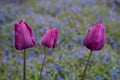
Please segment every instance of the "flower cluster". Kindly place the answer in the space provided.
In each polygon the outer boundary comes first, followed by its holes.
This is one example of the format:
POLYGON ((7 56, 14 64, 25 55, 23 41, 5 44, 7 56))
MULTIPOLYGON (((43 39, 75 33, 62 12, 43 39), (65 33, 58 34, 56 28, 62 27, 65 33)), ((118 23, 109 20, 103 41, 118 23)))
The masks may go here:
MULTIPOLYGON (((35 45, 35 41, 34 36, 32 32, 32 29, 30 27, 25 21, 21 20, 19 23, 15 23, 14 27, 15 31, 15 45, 16 49, 21 50, 29 48, 34 46, 35 45)), ((87 34, 83 41, 84 45, 89 49, 92 51, 94 50, 98 50, 102 49, 105 44, 106 40, 105 30, 104 25, 100 22, 98 23, 97 23, 92 27, 89 29, 87 34)), ((57 28, 52 28, 47 31, 46 32, 41 39, 41 44, 49 48, 54 48, 56 45, 58 38, 58 32, 57 28)))
MULTIPOLYGON (((24 80, 26 79, 26 65, 25 50, 26 49, 34 46, 35 44, 35 40, 33 35, 32 30, 29 26, 25 21, 21 20, 18 24, 17 22, 14 26, 15 28, 15 45, 16 49, 21 50, 23 50, 24 48, 24 66, 23 70, 24 68, 23 72, 24 70, 23 76, 24 74, 24 80)), ((86 65, 82 76, 82 80, 84 80, 85 73, 87 69, 88 63, 89 65, 90 58, 92 54, 93 49, 94 50, 98 50, 102 49, 105 44, 106 40, 105 30, 104 25, 100 22, 98 23, 96 23, 93 27, 92 26, 89 30, 86 36, 83 41, 84 45, 89 49, 91 50, 88 60, 86 65)), ((50 48, 55 48, 58 38, 58 32, 57 28, 52 28, 47 31, 46 32, 41 39, 41 41, 40 41, 42 45, 47 47, 50 48)), ((45 56, 43 61, 41 70, 40 75, 41 78, 42 71, 45 63, 46 54, 45 52, 45 56)))
MULTIPOLYGON (((21 20, 21 21, 18 22, 20 23, 15 23, 14 27, 15 31, 15 45, 16 49, 21 50, 29 48, 34 46, 35 45, 35 41, 33 33, 31 28, 30 27, 25 21, 21 20)), ((43 36, 40 42, 41 42, 41 44, 49 48, 54 48, 56 45, 58 38, 58 32, 57 28, 52 28, 48 30, 43 36)))

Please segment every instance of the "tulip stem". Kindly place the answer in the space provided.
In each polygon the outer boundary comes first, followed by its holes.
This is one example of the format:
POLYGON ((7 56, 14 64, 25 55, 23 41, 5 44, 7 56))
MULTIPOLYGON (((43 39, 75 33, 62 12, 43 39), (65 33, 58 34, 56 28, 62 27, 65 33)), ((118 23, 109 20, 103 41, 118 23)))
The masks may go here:
POLYGON ((23 80, 26 80, 26 50, 24 48, 24 57, 23 70, 23 80))
POLYGON ((45 47, 45 52, 44 59, 43 60, 41 69, 40 73, 40 77, 41 79, 43 69, 45 64, 45 62, 47 52, 45 47))
POLYGON ((84 80, 85 75, 87 68, 87 67, 89 64, 90 58, 92 54, 92 49, 90 52, 89 59, 88 57, 87 63, 84 70, 82 77, 82 80, 84 80))

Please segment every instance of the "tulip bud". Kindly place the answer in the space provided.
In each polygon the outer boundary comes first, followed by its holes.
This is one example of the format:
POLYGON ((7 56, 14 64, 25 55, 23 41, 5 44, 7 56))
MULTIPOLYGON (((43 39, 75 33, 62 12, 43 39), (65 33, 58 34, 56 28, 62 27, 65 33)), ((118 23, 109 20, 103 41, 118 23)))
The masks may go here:
POLYGON ((43 36, 41 40, 41 44, 49 48, 54 48, 56 45, 58 38, 58 30, 55 28, 51 28, 53 29, 49 29, 43 36))
POLYGON ((16 49, 21 50, 29 48, 34 46, 35 42, 34 36, 33 35, 32 30, 27 23, 22 20, 18 23, 16 23, 14 24, 15 34, 15 45, 16 49))
POLYGON ((94 26, 90 28, 85 38, 84 38, 83 42, 86 47, 92 51, 93 50, 98 50, 102 49, 105 44, 106 40, 106 38, 105 29, 103 24, 99 22, 100 23, 95 24, 94 26))

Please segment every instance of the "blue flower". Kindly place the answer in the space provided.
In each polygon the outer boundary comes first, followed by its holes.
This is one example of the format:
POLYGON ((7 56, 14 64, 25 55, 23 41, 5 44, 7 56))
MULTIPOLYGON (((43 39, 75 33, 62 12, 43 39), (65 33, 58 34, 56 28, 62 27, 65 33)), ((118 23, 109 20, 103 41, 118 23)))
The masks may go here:
POLYGON ((101 75, 100 77, 99 75, 95 77, 95 80, 102 80, 101 75))
POLYGON ((112 80, 116 80, 116 73, 112 73, 111 76, 112 80))

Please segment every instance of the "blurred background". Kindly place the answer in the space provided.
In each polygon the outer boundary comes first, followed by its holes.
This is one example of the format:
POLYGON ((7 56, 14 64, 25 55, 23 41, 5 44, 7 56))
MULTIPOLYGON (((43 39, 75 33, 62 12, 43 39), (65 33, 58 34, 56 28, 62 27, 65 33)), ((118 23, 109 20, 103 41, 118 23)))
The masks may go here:
POLYGON ((14 24, 22 19, 24 19, 31 27, 33 31, 35 37, 35 41, 36 41, 35 47, 27 49, 27 80, 38 80, 39 78, 40 73, 41 65, 44 55, 44 47, 40 44, 40 40, 43 35, 49 28, 54 27, 58 28, 59 32, 59 39, 56 48, 52 49, 48 49, 47 53, 47 57, 44 70, 43 71, 43 80, 80 80, 87 60, 88 59, 89 51, 83 44, 83 40, 89 28, 95 24, 97 22, 102 21, 105 26, 106 30, 107 41, 106 44, 102 50, 98 51, 94 51, 93 55, 92 55, 88 69, 86 73, 86 80, 120 80, 120 25, 120 0, 0 0, 0 80, 22 80, 23 62, 23 51, 19 51, 15 49, 14 44, 14 24))

